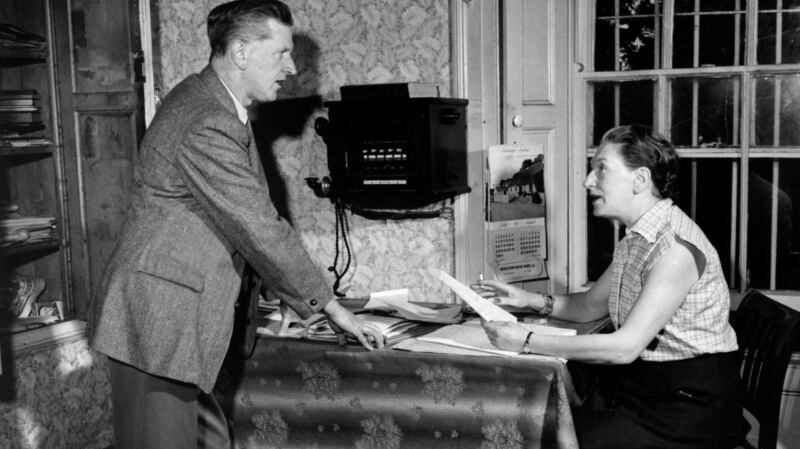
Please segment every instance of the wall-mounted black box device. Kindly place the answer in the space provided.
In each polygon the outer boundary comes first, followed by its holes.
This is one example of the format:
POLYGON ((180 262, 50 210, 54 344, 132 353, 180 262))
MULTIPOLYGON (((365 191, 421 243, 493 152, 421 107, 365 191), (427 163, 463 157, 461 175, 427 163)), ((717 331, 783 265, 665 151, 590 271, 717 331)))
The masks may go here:
POLYGON ((368 205, 378 206, 402 202, 404 197, 408 203, 426 203, 469 191, 467 176, 467 139, 466 110, 467 100, 446 98, 407 98, 403 99, 368 99, 326 102, 325 106, 329 108, 329 123, 325 133, 333 190, 339 197, 354 198, 368 205))

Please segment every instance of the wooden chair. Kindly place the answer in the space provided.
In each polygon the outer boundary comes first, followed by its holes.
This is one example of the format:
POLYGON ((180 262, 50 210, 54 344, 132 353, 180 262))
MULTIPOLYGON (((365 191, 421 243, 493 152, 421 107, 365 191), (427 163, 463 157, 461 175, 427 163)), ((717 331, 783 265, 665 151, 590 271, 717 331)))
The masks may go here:
POLYGON ((751 289, 746 292, 738 308, 731 316, 731 322, 737 334, 741 372, 744 390, 744 407, 755 417, 759 424, 758 441, 758 449, 776 449, 783 385, 788 366, 793 350, 797 349, 800 336, 800 312, 784 305, 768 297, 756 290, 751 289))

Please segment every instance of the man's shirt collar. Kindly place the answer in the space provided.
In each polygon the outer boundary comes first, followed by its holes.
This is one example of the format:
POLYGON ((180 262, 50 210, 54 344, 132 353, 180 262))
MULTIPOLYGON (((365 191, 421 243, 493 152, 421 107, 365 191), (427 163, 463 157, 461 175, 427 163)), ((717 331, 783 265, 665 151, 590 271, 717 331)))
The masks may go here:
POLYGON ((239 120, 245 125, 247 125, 248 119, 248 114, 247 109, 243 106, 230 89, 222 78, 218 76, 223 85, 226 89, 230 95, 233 100, 239 120))

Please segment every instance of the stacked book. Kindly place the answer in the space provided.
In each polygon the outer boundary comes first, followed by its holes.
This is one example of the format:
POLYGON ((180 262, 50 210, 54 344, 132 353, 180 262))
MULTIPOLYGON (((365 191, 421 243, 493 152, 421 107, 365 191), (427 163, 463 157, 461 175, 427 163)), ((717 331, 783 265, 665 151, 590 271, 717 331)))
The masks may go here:
POLYGON ((7 247, 30 243, 52 240, 57 238, 56 229, 56 221, 55 217, 20 217, 18 218, 4 218, 0 219, 0 247, 7 247))
POLYGON ((8 23, 0 23, 0 48, 11 50, 42 51, 46 48, 46 40, 41 36, 28 32, 8 23))
POLYGON ((50 143, 41 133, 45 128, 40 116, 41 106, 41 99, 36 90, 0 90, 0 141, 3 146, 11 146, 16 147, 46 145, 50 143))

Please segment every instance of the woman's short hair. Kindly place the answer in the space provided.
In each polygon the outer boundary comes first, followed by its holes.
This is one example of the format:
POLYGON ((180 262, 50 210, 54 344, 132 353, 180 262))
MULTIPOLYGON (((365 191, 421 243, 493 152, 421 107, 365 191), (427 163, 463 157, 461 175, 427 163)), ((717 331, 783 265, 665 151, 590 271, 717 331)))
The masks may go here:
POLYGON ((271 18, 275 19, 288 26, 293 26, 293 20, 291 12, 287 5, 278 0, 237 0, 219 5, 209 12, 207 20, 207 33, 211 49, 211 58, 224 55, 229 43, 235 39, 241 39, 247 42, 269 38, 269 32, 262 26, 264 21, 271 18))
POLYGON ((651 129, 648 125, 632 124, 613 128, 607 131, 602 138, 600 145, 611 143, 619 145, 619 152, 625 164, 631 168, 645 167, 651 171, 651 178, 661 197, 666 198, 677 199, 679 191, 678 180, 679 158, 672 144, 665 138, 651 129))

